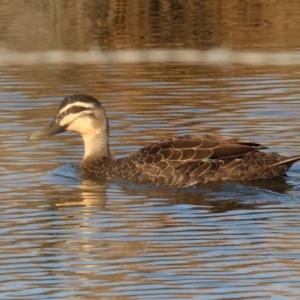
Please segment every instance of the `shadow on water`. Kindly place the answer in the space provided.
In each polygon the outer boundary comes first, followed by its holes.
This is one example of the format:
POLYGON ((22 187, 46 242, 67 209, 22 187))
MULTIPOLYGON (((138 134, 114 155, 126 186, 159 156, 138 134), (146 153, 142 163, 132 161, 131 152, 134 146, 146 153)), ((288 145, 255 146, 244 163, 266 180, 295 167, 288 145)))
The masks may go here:
POLYGON ((217 213, 236 210, 250 210, 260 208, 266 205, 277 204, 290 199, 289 191, 292 189, 292 185, 283 177, 276 178, 272 180, 260 180, 241 182, 220 182, 210 183, 197 188, 171 188, 137 184, 125 181, 111 182, 98 180, 94 178, 84 178, 79 174, 79 165, 65 165, 58 168, 46 176, 45 183, 51 185, 54 189, 58 189, 60 193, 59 201, 61 206, 70 205, 81 204, 85 206, 96 206, 104 208, 108 197, 108 190, 117 191, 122 194, 123 201, 136 197, 145 201, 151 201, 153 206, 168 206, 187 205, 192 206, 192 209, 202 209, 212 213, 217 213))
POLYGON ((260 208, 265 205, 279 203, 289 198, 288 191, 292 187, 283 176, 272 180, 261 180, 242 182, 220 182, 210 183, 198 188, 170 188, 147 186, 143 186, 131 184, 128 185, 122 184, 123 190, 130 194, 135 194, 144 193, 150 198, 160 198, 168 200, 162 205, 178 205, 183 204, 192 206, 196 209, 203 208, 208 209, 209 212, 221 212, 244 209, 253 209, 260 208))

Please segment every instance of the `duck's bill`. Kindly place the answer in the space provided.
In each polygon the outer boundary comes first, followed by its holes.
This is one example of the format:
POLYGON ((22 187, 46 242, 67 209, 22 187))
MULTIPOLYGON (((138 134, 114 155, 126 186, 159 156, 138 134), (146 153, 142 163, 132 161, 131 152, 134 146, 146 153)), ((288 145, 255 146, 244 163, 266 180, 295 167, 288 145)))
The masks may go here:
POLYGON ((65 131, 65 128, 60 126, 58 122, 52 122, 49 126, 45 127, 45 128, 35 132, 30 136, 29 135, 29 140, 39 140, 61 133, 65 131))

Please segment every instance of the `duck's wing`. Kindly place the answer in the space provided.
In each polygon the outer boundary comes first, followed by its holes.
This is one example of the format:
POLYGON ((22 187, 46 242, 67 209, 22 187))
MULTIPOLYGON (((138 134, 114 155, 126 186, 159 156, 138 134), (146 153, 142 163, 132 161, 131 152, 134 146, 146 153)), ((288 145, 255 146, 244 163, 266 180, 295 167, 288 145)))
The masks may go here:
MULTIPOLYGON (((212 140, 219 144, 216 147, 212 149, 213 153, 211 158, 219 159, 232 158, 236 158, 241 157, 249 153, 261 150, 268 148, 258 143, 249 142, 236 138, 226 138, 222 136, 216 135, 200 135, 201 139, 206 140, 212 140)), ((197 139, 197 136, 192 136, 196 139, 197 139)))
POLYGON ((246 154, 265 148, 258 144, 244 142, 237 139, 227 139, 221 136, 207 135, 188 135, 186 136, 163 140, 149 145, 141 149, 136 153, 122 160, 120 168, 122 177, 135 181, 160 185, 175 186, 189 186, 210 181, 224 163, 224 159, 230 159, 232 167, 242 163, 241 159, 234 160, 234 158, 240 158, 246 154))
POLYGON ((163 140, 159 142, 151 144, 141 149, 139 152, 144 160, 148 163, 157 162, 162 160, 169 161, 197 161, 213 159, 238 158, 252 152, 267 148, 259 144, 255 143, 247 142, 234 138, 226 138, 216 135, 186 135, 186 136, 163 140))

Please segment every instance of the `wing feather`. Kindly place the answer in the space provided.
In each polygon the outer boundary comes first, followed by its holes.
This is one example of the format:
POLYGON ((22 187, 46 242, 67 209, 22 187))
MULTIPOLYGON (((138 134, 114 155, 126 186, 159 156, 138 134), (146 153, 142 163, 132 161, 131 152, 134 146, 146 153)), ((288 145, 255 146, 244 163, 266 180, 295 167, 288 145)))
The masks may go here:
POLYGON ((259 150, 264 148, 259 144, 246 142, 232 138, 226 138, 215 135, 188 135, 186 136, 163 140, 145 147, 128 158, 128 162, 132 164, 125 169, 130 170, 131 174, 127 174, 127 178, 134 178, 139 174, 138 182, 147 183, 151 183, 159 185, 176 186, 190 186, 210 181, 221 180, 228 178, 237 178, 244 172, 243 167, 243 157, 250 153, 254 152, 253 154, 259 150))

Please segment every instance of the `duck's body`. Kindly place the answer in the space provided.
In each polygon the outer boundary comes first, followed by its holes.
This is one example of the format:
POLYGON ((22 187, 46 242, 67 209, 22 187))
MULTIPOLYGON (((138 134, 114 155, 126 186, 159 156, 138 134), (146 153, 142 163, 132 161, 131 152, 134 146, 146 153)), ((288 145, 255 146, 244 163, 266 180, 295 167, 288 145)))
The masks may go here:
POLYGON ((235 139, 229 139, 214 135, 192 135, 163 140, 145 147, 130 156, 119 159, 115 159, 110 156, 108 140, 108 122, 103 108, 98 100, 90 96, 84 95, 73 95, 65 98, 59 107, 57 115, 49 127, 32 135, 29 139, 39 139, 45 136, 53 135, 67 130, 77 132, 83 137, 85 145, 85 154, 81 163, 81 169, 85 174, 96 176, 103 179, 121 178, 140 183, 177 187, 194 186, 213 181, 229 180, 234 181, 262 179, 270 179, 284 175, 295 161, 299 160, 300 156, 287 157, 274 153, 267 153, 260 151, 266 148, 258 144, 245 142, 235 139))

